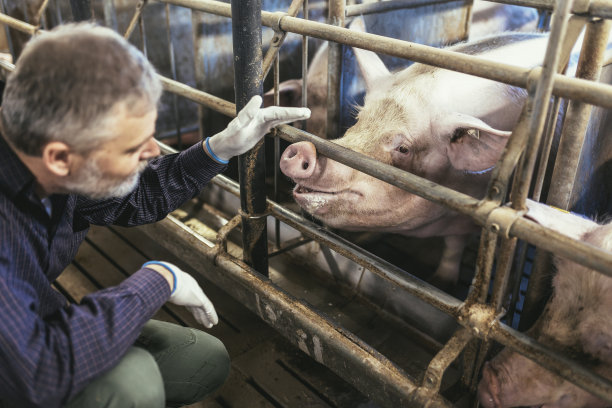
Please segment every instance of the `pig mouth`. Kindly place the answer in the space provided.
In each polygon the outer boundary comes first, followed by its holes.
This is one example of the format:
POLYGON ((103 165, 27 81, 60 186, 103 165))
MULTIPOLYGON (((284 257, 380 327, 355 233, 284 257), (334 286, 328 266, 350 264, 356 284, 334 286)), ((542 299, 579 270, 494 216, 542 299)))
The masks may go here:
POLYGON ((295 196, 299 196, 311 194, 314 195, 320 195, 337 196, 343 194, 352 194, 358 196, 362 195, 356 191, 347 189, 335 191, 328 191, 318 190, 314 188, 305 186, 297 183, 293 191, 295 196))
POLYGON ((335 195, 339 193, 338 191, 325 191, 313 189, 302 185, 297 184, 294 189, 294 193, 299 195, 308 194, 324 194, 335 195))

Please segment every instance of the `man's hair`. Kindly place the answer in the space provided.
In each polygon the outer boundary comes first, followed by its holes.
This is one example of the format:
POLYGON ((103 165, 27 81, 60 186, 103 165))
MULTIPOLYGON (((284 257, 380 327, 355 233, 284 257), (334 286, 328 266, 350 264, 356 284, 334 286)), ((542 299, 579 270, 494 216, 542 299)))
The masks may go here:
POLYGON ((29 41, 17 61, 15 70, 8 78, 3 96, 1 116, 5 136, 14 146, 25 154, 39 156, 47 142, 62 141, 78 152, 87 152, 114 136, 107 130, 117 108, 123 104, 130 115, 141 116, 156 108, 162 91, 161 84, 153 67, 139 50, 111 29, 89 23, 78 23, 59 26, 52 30, 38 35, 29 41))

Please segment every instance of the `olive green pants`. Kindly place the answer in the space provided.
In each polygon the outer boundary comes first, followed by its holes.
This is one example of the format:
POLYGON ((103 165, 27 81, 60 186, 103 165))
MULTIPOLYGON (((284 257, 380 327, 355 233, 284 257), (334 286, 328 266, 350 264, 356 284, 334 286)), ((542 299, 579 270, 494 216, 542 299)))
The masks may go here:
POLYGON ((118 365, 94 380, 67 404, 65 408, 149 408, 178 407, 199 401, 222 385, 229 374, 230 363, 228 354, 223 344, 216 338, 202 331, 156 320, 151 320, 144 327, 135 345, 130 348, 118 365))

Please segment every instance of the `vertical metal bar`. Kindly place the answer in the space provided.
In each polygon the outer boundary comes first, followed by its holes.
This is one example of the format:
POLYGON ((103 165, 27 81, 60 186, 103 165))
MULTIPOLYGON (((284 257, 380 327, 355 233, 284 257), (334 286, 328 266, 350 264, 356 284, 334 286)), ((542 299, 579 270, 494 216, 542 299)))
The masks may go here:
MULTIPOLYGON (((338 137, 340 129, 341 89, 342 61, 342 44, 337 43, 330 41, 328 47, 328 81, 327 88, 328 92, 327 97, 327 116, 326 135, 327 139, 333 139, 338 137)), ((329 10, 328 23, 332 25, 343 27, 345 16, 345 0, 329 0, 329 10)))
MULTIPOLYGON (((240 186, 240 195, 242 214, 242 226, 243 258, 245 262, 264 275, 268 273, 266 212, 265 159, 264 139, 262 139, 252 150, 242 155, 238 159, 240 186)), ((236 112, 240 111, 254 95, 262 95, 263 89, 261 78, 262 74, 262 40, 261 17, 261 0, 231 0, 234 61, 236 112)))
MULTIPOLYGON (((280 137, 276 135, 277 130, 273 128, 274 140, 274 201, 279 203, 279 189, 280 167, 280 137)), ((280 103, 279 85, 280 77, 280 65, 279 56, 277 53, 274 62, 273 76, 274 96, 274 105, 279 105, 280 103)), ((275 223, 275 246, 276 250, 280 250, 281 246, 280 225, 280 220, 276 217, 274 217, 275 223)))
POLYGON ((91 0, 70 0, 70 3, 74 21, 83 21, 92 19, 91 6, 91 0))
MULTIPOLYGON (((572 206, 571 198, 587 127, 593 105, 572 99, 569 103, 561 137, 547 201, 550 204, 563 209, 568 209, 572 206)), ((596 81, 599 79, 610 27, 610 20, 596 20, 588 23, 578 64, 576 76, 580 78, 596 81)))
MULTIPOLYGON (((170 19, 170 6, 167 2, 165 5, 166 21, 166 30, 168 45, 168 52, 169 56, 172 79, 176 81, 177 79, 177 75, 175 57, 172 38, 170 19)), ((178 96, 175 92, 172 96, 173 111, 175 119, 176 134, 177 142, 177 150, 182 150, 182 143, 181 124, 179 111, 178 106, 178 96)))
POLYGON ((552 91, 554 77, 558 67, 569 15, 573 0, 560 0, 556 3, 552 27, 548 42, 540 79, 537 84, 536 89, 534 109, 529 126, 530 137, 525 152, 523 165, 519 170, 519 184, 512 195, 513 209, 523 209, 528 193, 539 146, 552 91))
POLYGON ((138 19, 139 30, 141 39, 141 49, 144 55, 148 58, 147 47, 147 43, 145 31, 145 24, 141 14, 138 19))
POLYGON ((105 0, 103 5, 104 9, 104 17, 105 25, 111 28, 115 31, 118 31, 118 26, 116 9, 113 0, 105 0))
MULTIPOLYGON (((568 107, 561 137, 547 201, 550 204, 563 209, 569 209, 572 204, 572 194, 574 187, 574 182, 578 167, 592 106, 583 102, 571 100, 568 107)), ((521 330, 529 328, 536 320, 548 298, 551 291, 551 283, 552 277, 550 273, 551 255, 544 251, 539 250, 536 255, 526 294, 519 327, 521 330)), ((610 28, 610 20, 596 20, 588 23, 578 64, 576 76, 582 78, 596 81, 600 75, 610 28)))

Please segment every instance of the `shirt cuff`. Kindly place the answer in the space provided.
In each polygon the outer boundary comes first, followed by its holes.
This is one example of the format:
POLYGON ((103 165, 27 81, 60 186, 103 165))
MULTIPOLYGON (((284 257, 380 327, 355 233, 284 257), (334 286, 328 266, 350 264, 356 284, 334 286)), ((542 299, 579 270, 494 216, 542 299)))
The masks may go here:
POLYGON ((204 181, 207 182, 213 177, 226 169, 228 165, 216 161, 207 154, 204 147, 203 142, 198 142, 180 153, 180 157, 181 163, 186 171, 191 175, 201 174, 204 181))
POLYGON ((138 294, 147 309, 153 314, 162 306, 166 303, 170 296, 171 291, 167 281, 161 274, 151 269, 143 268, 133 274, 120 285, 128 285, 134 292, 138 294))

